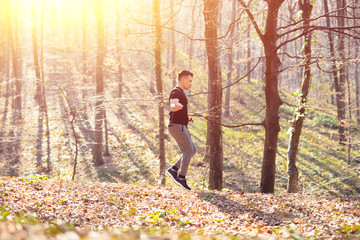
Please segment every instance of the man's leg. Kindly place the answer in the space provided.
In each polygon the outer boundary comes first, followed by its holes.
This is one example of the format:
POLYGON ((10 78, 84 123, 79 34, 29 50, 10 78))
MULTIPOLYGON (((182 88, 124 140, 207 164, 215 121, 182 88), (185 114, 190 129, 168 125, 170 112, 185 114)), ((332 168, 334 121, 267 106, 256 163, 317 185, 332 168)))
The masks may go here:
POLYGON ((186 126, 175 124, 173 126, 169 127, 169 131, 172 136, 173 136, 179 147, 182 152, 182 156, 179 159, 174 165, 175 166, 179 169, 180 169, 180 174, 178 175, 186 176, 192 156, 196 153, 196 149, 189 132, 186 126))

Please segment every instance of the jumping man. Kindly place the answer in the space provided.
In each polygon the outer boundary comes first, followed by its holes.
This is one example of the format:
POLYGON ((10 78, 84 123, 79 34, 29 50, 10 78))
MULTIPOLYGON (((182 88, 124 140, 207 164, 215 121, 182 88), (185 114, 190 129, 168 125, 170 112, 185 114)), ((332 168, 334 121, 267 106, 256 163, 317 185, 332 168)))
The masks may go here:
POLYGON ((182 154, 178 160, 173 166, 166 170, 166 174, 172 178, 176 184, 187 190, 191 190, 186 181, 186 176, 192 156, 196 153, 196 149, 189 132, 187 126, 189 122, 191 123, 193 122, 192 118, 188 116, 188 101, 186 96, 183 90, 189 90, 191 86, 193 77, 193 73, 184 69, 178 76, 178 86, 172 90, 169 97, 171 110, 169 124, 168 128, 171 135, 175 140, 181 150, 182 154))

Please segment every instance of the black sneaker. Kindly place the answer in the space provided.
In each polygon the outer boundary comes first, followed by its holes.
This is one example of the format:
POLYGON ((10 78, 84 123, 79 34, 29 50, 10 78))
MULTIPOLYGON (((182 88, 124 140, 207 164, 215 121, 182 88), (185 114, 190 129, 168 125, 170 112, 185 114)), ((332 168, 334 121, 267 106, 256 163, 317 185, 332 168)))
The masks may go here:
POLYGON ((191 188, 187 185, 186 179, 184 178, 182 179, 178 177, 175 179, 175 183, 181 187, 186 190, 189 190, 190 192, 191 188))
POLYGON ((165 172, 168 176, 172 178, 172 180, 176 182, 176 178, 179 177, 176 175, 178 175, 177 171, 176 171, 172 168, 170 168, 165 171, 165 172))

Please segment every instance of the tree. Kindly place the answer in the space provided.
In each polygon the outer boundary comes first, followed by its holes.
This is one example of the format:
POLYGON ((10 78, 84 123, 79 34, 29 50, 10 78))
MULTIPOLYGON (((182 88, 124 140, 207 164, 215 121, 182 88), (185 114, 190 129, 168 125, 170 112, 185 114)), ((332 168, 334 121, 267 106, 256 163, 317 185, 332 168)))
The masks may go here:
POLYGON ((298 151, 298 147, 301 133, 305 116, 307 102, 307 98, 309 93, 311 78, 311 55, 312 33, 307 30, 309 30, 310 18, 313 6, 310 0, 299 0, 298 2, 300 10, 302 11, 303 24, 304 28, 303 30, 305 34, 304 39, 305 44, 304 47, 304 52, 305 64, 303 80, 301 92, 300 92, 297 106, 294 112, 290 134, 288 153, 288 189, 287 189, 289 193, 296 193, 298 186, 298 170, 296 166, 296 158, 298 151))
POLYGON ((43 90, 42 92, 41 74, 40 65, 38 53, 38 44, 37 39, 36 22, 36 18, 35 5, 33 5, 32 12, 33 15, 32 32, 33 52, 34 64, 36 80, 36 92, 35 99, 37 102, 39 106, 38 128, 38 132, 36 140, 37 162, 37 167, 41 167, 42 155, 43 132, 44 111, 43 90))
MULTIPOLYGON (((344 70, 340 70, 340 73, 338 70, 335 53, 334 39, 332 31, 328 31, 328 36, 329 42, 328 40, 329 45, 332 62, 332 70, 334 85, 336 93, 336 98, 337 114, 339 125, 339 143, 344 144, 346 140, 345 129, 345 113, 346 115, 345 106, 345 87, 344 70)), ((324 10, 326 14, 326 27, 331 28, 330 17, 327 13, 329 12, 328 1, 324 0, 324 10)), ((343 58, 344 56, 344 41, 343 36, 339 36, 339 51, 343 58)), ((342 16, 344 12, 340 11, 338 18, 338 26, 344 27, 343 20, 339 20, 344 17, 342 16)), ((338 8, 342 6, 341 2, 337 1, 338 8)), ((341 64, 340 69, 344 68, 343 64, 341 64)))
POLYGON ((87 82, 86 83, 87 77, 87 65, 86 46, 87 41, 86 30, 86 1, 88 0, 83 0, 82 9, 82 81, 84 85, 83 86, 82 96, 82 100, 85 101, 86 93, 86 89, 85 91, 84 86, 86 86, 87 82))
MULTIPOLYGON (((115 0, 116 16, 116 52, 118 64, 118 96, 119 100, 122 96, 123 92, 123 75, 122 58, 120 48, 121 50, 120 31, 120 12, 118 4, 118 0, 115 0)), ((121 111, 121 106, 119 106, 119 114, 121 111)))
POLYGON ((99 166, 104 163, 103 154, 102 156, 103 148, 103 134, 104 112, 104 89, 103 70, 103 66, 105 55, 104 30, 103 5, 103 0, 96 0, 94 8, 95 13, 96 17, 97 29, 97 47, 96 70, 96 92, 95 115, 95 132, 94 136, 93 157, 95 165, 99 166))
MULTIPOLYGON (((344 63, 346 57, 345 48, 344 35, 340 34, 338 38, 338 47, 340 62, 338 62, 339 69, 338 74, 338 82, 335 82, 338 115, 339 127, 339 144, 345 144, 347 140, 346 139, 346 109, 345 91, 346 71, 346 66, 344 63)), ((337 0, 337 6, 338 16, 337 17, 338 27, 342 28, 345 27, 345 0, 337 0)), ((344 33, 342 29, 339 29, 340 33, 344 33)))
POLYGON ((155 73, 156 83, 158 99, 159 126, 159 149, 160 171, 160 181, 163 186, 165 183, 165 130, 164 107, 162 79, 162 71, 161 56, 162 50, 161 46, 162 32, 161 28, 160 7, 160 0, 153 0, 153 14, 155 26, 155 38, 154 51, 155 73))
MULTIPOLYGON (((279 67, 281 63, 278 56, 277 50, 283 46, 304 36, 306 32, 304 32, 278 44, 276 43, 279 38, 304 29, 304 26, 300 27, 290 28, 302 22, 303 21, 296 21, 288 25, 277 28, 278 15, 280 7, 284 1, 279 1, 271 0, 267 1, 267 16, 265 26, 265 33, 263 33, 256 21, 254 16, 249 7, 243 0, 239 0, 250 19, 264 46, 265 60, 265 90, 266 112, 265 119, 263 123, 265 127, 265 138, 261 180, 261 192, 268 193, 274 193, 275 175, 275 165, 277 146, 278 134, 280 130, 279 119, 279 109, 283 102, 279 97, 278 83, 279 67), (278 33, 279 28, 283 30, 282 32, 278 33), (291 28, 290 30, 285 30, 283 29, 291 28)), ((345 29, 357 29, 359 26, 350 26, 346 27, 341 23, 338 27, 334 28, 315 25, 309 26, 309 30, 307 32, 319 30, 330 31, 335 31, 343 35, 352 36, 344 32, 345 29)), ((345 10, 346 8, 344 4, 340 10, 345 10)), ((317 17, 317 19, 324 17, 325 15, 317 17)), ((336 96, 341 100, 345 98, 336 96)), ((342 85, 339 82, 338 87, 342 85)), ((339 14, 343 17, 345 15, 339 14)), ((337 109, 342 109, 341 107, 337 109)))
POLYGON ((280 130, 279 119, 279 109, 282 104, 279 94, 278 83, 279 67, 281 64, 277 51, 278 47, 276 43, 279 37, 277 33, 278 11, 284 0, 273 0, 267 1, 267 16, 265 26, 265 33, 262 33, 253 16, 248 7, 243 0, 239 0, 240 4, 244 7, 260 38, 264 46, 265 58, 265 90, 266 112, 264 123, 265 131, 265 136, 261 177, 261 192, 266 193, 274 193, 275 177, 275 168, 278 134, 280 130))
MULTIPOLYGON (((228 66, 227 81, 227 85, 230 85, 232 81, 233 67, 233 58, 234 58, 233 54, 234 32, 235 26, 233 26, 229 37, 227 52, 228 60, 228 66)), ((230 116, 230 88, 229 86, 226 90, 225 101, 225 109, 224 116, 230 116)), ((236 13, 236 6, 237 0, 233 0, 232 3, 232 21, 235 21, 236 13)), ((249 67, 247 71, 250 71, 249 67)))
MULTIPOLYGON (((14 33, 13 28, 12 13, 12 9, 10 5, 10 1, 6 1, 5 6, 5 11, 7 15, 8 31, 8 36, 9 40, 8 41, 10 46, 12 59, 13 74, 15 79, 15 92, 13 109, 14 111, 13 118, 13 122, 15 123, 19 123, 22 118, 22 113, 21 94, 22 84, 20 78, 20 72, 19 68, 21 67, 19 58, 20 58, 18 50, 18 46, 15 40, 18 38, 13 36, 17 36, 17 32, 15 31, 14 33)), ((15 25, 17 25, 17 20, 15 17, 15 25)), ((19 28, 15 28, 16 30, 19 28)))
MULTIPOLYGON (((190 35, 193 36, 193 33, 194 35, 196 29, 195 12, 194 2, 193 0, 191 6, 193 6, 191 10, 191 14, 190 19, 191 19, 190 30, 190 35)), ((189 51, 189 70, 191 71, 193 67, 193 63, 194 45, 194 41, 192 40, 190 40, 189 51)))
POLYGON ((170 63, 171 74, 172 84, 173 88, 175 88, 177 84, 176 73, 175 65, 176 61, 176 51, 175 32, 175 25, 174 6, 174 0, 170 0, 171 17, 172 15, 173 17, 171 21, 171 31, 170 35, 171 55, 171 65, 170 63))
POLYGON ((209 189, 222 190, 223 166, 223 151, 221 121, 222 117, 221 115, 222 107, 222 82, 219 56, 218 35, 217 33, 218 29, 218 20, 219 6, 217 0, 203 0, 204 4, 203 12, 205 23, 206 52, 207 52, 209 75, 209 110, 208 108, 209 119, 207 123, 208 141, 210 170, 209 175, 209 189))
MULTIPOLYGON (((354 73, 355 77, 355 81, 356 89, 355 87, 356 105, 356 113, 357 123, 360 124, 360 86, 360 73, 359 71, 360 65, 358 61, 356 64, 355 62, 355 69, 354 73)), ((355 49, 355 56, 358 56, 359 52, 359 44, 356 44, 355 49)), ((357 11, 356 10, 354 7, 353 12, 353 16, 356 16, 357 11)), ((356 25, 356 20, 354 17, 354 25, 356 25)))

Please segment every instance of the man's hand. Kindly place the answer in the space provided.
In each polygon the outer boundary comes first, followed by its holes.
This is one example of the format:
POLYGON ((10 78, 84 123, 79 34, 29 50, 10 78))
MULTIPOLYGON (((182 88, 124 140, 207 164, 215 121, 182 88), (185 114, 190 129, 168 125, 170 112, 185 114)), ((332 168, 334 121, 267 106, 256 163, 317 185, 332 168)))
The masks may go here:
POLYGON ((183 107, 183 105, 179 103, 175 105, 171 104, 171 111, 174 112, 181 110, 183 107))
POLYGON ((189 123, 193 123, 194 122, 193 118, 189 116, 188 119, 189 119, 189 123))
POLYGON ((181 110, 183 107, 183 106, 180 102, 179 104, 179 99, 175 99, 177 98, 173 99, 170 99, 170 101, 171 111, 174 112, 181 110))

